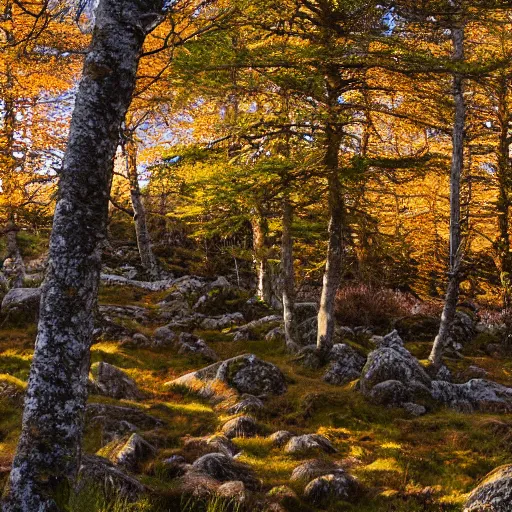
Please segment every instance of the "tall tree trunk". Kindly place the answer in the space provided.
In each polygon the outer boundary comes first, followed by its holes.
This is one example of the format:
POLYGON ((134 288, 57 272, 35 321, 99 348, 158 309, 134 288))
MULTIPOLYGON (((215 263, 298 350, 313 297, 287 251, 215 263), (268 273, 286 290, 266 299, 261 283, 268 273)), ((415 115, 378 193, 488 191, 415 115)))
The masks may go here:
POLYGON ((335 325, 334 311, 336 294, 341 281, 343 241, 343 207, 342 188, 338 173, 339 159, 338 155, 341 138, 333 124, 328 124, 326 134, 326 152, 324 164, 328 174, 329 218, 328 237, 329 235, 326 265, 323 278, 323 282, 318 319, 317 344, 318 350, 324 353, 329 352, 333 344, 335 325))
POLYGON ((498 236, 494 245, 497 257, 497 264, 502 284, 503 307, 509 310, 512 306, 512 259, 509 230, 510 224, 509 212, 512 204, 510 196, 512 180, 512 170, 510 162, 510 145, 508 132, 511 117, 508 105, 508 97, 509 89, 507 76, 503 73, 499 78, 497 83, 498 109, 498 121, 500 132, 498 150, 497 175, 499 188, 496 204, 498 227, 498 236))
POLYGON ((13 261, 13 272, 14 274, 10 284, 11 288, 19 288, 23 287, 26 274, 25 266, 19 247, 17 239, 17 234, 19 230, 18 226, 16 224, 15 215, 11 212, 7 225, 6 231, 7 245, 7 256, 13 261))
MULTIPOLYGON (((461 178, 464 161, 464 140, 465 118, 466 111, 464 99, 464 83, 463 76, 457 72, 453 75, 453 95, 455 107, 454 123, 452 139, 452 158, 450 178, 450 235, 449 258, 449 281, 439 331, 435 339, 429 360, 435 369, 441 365, 443 354, 445 350, 451 328, 456 312, 456 308, 459 295, 461 266, 462 255, 461 250, 461 211, 460 198, 461 178)), ((453 62, 460 62, 464 61, 464 30, 461 26, 451 29, 453 49, 453 62)))
POLYGON ((55 210, 47 273, 43 287, 38 333, 25 402, 22 430, 9 481, 3 512, 59 512, 67 510, 68 497, 78 470, 85 404, 87 396, 86 386, 89 367, 89 351, 92 339, 94 310, 97 299, 101 259, 101 245, 105 238, 108 205, 114 158, 120 135, 120 129, 133 94, 138 63, 146 33, 157 19, 163 6, 163 1, 127 0, 101 0, 96 12, 96 22, 90 49, 85 60, 83 74, 76 100, 67 147, 60 176, 59 194, 55 210))
POLYGON ((131 136, 124 141, 124 148, 126 163, 127 173, 130 185, 130 197, 134 215, 133 215, 135 227, 138 249, 142 265, 152 280, 159 280, 160 274, 157 260, 152 249, 151 238, 147 225, 145 208, 142 201, 137 169, 137 148, 136 143, 131 136))
POLYGON ((295 301, 296 297, 293 252, 293 240, 291 232, 293 217, 293 207, 286 193, 282 205, 282 228, 281 251, 281 260, 283 285, 282 296, 285 339, 287 350, 294 351, 298 349, 298 335, 295 314, 295 301))
POLYGON ((254 260, 256 268, 258 282, 257 283, 257 296, 263 301, 270 304, 272 300, 272 275, 269 269, 268 260, 268 248, 267 243, 268 223, 261 210, 262 209, 258 207, 253 209, 253 213, 251 221, 253 236, 253 244, 254 260))

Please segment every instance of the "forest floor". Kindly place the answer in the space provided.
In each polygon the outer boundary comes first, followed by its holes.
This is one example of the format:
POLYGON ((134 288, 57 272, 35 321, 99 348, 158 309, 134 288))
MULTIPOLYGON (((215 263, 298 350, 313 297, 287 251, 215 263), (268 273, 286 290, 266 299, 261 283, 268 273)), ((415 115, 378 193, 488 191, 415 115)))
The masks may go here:
MULTIPOLYGON (((440 407, 420 417, 412 417, 403 410, 370 404, 356 389, 354 382, 341 386, 333 386, 322 381, 322 370, 314 371, 299 366, 281 343, 259 340, 234 342, 227 331, 196 331, 223 360, 247 352, 279 366, 286 378, 289 388, 285 394, 268 398, 262 411, 251 413, 263 428, 262 435, 250 438, 235 438, 234 442, 242 451, 239 461, 249 464, 262 482, 261 496, 275 486, 290 486, 299 498, 282 508, 293 512, 317 510, 300 500, 304 488, 289 482, 292 469, 308 458, 288 455, 272 445, 267 435, 279 430, 287 430, 296 434, 317 433, 325 435, 337 449, 336 454, 315 454, 320 457, 335 460, 343 459, 350 467, 350 472, 364 485, 365 493, 355 504, 338 503, 329 509, 363 512, 408 511, 460 511, 466 494, 491 470, 509 461, 512 444, 512 415, 464 414, 440 407)), ((145 463, 137 477, 152 490, 155 498, 130 510, 181 510, 173 481, 159 463, 176 453, 190 459, 183 447, 184 438, 210 435, 218 431, 229 417, 207 400, 185 391, 165 391, 164 383, 208 364, 196 357, 181 355, 173 348, 132 348, 114 339, 94 344, 91 351, 92 362, 103 361, 119 367, 134 379, 147 398, 140 401, 127 401, 92 395, 89 401, 139 408, 163 421, 164 428, 142 432, 144 438, 159 448, 157 459, 145 463)), ((21 327, 0 327, 0 381, 25 387, 28 377, 36 330, 35 324, 21 327)), ((487 378, 512 387, 512 360, 491 358, 478 348, 485 340, 478 338, 467 348, 464 359, 446 361, 453 373, 463 374, 474 364, 488 372, 487 378)), ((5 482, 20 430, 21 410, 19 402, 0 398, 0 485, 5 482)), ((162 299, 163 292, 149 293, 127 287, 109 287, 101 289, 100 303, 144 306, 151 309, 162 299)), ((94 426, 88 425, 85 432, 84 451, 92 454, 101 449, 103 442, 94 426)), ((431 343, 410 343, 405 339, 406 346, 419 360, 425 360, 431 343)), ((139 331, 149 336, 158 325, 136 325, 139 331)), ((94 512, 90 503, 74 505, 73 511, 94 512)), ((358 350, 368 353, 368 347, 349 342, 358 350)), ((224 509, 210 505, 209 511, 224 509)))

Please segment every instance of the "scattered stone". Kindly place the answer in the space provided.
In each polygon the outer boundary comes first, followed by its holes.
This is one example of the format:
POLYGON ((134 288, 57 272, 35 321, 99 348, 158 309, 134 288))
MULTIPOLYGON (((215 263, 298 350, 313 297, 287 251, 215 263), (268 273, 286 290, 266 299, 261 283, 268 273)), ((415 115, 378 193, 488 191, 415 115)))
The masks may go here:
POLYGON ((221 485, 217 490, 217 496, 228 499, 230 502, 239 504, 243 503, 247 500, 247 496, 245 486, 242 481, 238 480, 239 481, 233 481, 227 482, 221 485))
POLYGON ((132 472, 137 472, 143 462, 156 454, 156 448, 143 439, 139 434, 135 433, 130 436, 121 440, 112 442, 101 449, 97 454, 107 458, 115 464, 123 467, 132 472))
POLYGON ((290 454, 300 454, 312 451, 322 451, 328 453, 334 453, 337 451, 329 440, 324 436, 317 434, 305 434, 307 435, 295 436, 289 440, 284 449, 285 453, 290 454))
POLYGON ((157 347, 164 347, 172 345, 176 342, 177 337, 176 333, 167 326, 157 328, 154 332, 153 336, 154 342, 153 340, 153 345, 157 347))
POLYGON ((288 431, 284 430, 280 430, 280 431, 275 432, 269 436, 269 438, 274 446, 279 447, 281 447, 288 443, 288 442, 294 435, 288 431))
POLYGON ((473 379, 463 384, 455 384, 442 381, 432 381, 432 397, 441 402, 449 407, 462 412, 471 412, 475 411, 497 413, 508 413, 512 412, 512 389, 499 384, 495 382, 482 379, 473 379))
POLYGON ((353 349, 353 348, 346 344, 335 344, 330 351, 329 358, 331 364, 323 378, 327 382, 334 385, 342 385, 347 383, 360 377, 361 372, 367 360, 353 349))
POLYGON ((341 468, 331 461, 320 459, 312 459, 302 463, 294 469, 290 478, 290 481, 308 483, 312 480, 318 477, 333 473, 341 469, 341 468))
POLYGON ((234 460, 226 455, 219 453, 211 453, 203 456, 196 460, 191 467, 193 471, 206 475, 220 482, 235 481, 242 481, 248 489, 254 489, 259 487, 259 482, 250 467, 234 460))
POLYGON ((178 340, 176 344, 178 349, 178 354, 195 354, 200 356, 209 361, 218 361, 218 357, 215 351, 208 346, 205 341, 193 334, 183 332, 179 336, 178 340))
POLYGON ((247 394, 244 394, 241 398, 243 399, 230 407, 227 411, 228 414, 233 415, 250 412, 256 411, 260 410, 264 408, 264 404, 262 400, 255 396, 247 394))
POLYGON ((259 428, 254 418, 250 416, 245 415, 243 416, 239 416, 230 420, 223 425, 222 430, 223 434, 229 439, 237 437, 253 437, 257 435, 259 428))
POLYGON ((402 382, 395 380, 386 380, 375 385, 371 390, 368 395, 374 403, 386 406, 398 406, 411 400, 411 392, 402 382))
POLYGON ((8 380, 0 379, 0 401, 6 400, 15 405, 21 407, 23 406, 23 401, 25 393, 25 389, 22 385, 15 382, 8 380))
POLYGON ((7 293, 2 300, 1 307, 2 318, 14 323, 21 322, 36 322, 39 314, 39 307, 41 295, 41 288, 12 288, 7 293))
POLYGON ((410 402, 406 402, 401 405, 404 410, 412 416, 417 417, 421 416, 425 414, 426 414, 426 409, 424 406, 410 402))
POLYGON ((278 315, 269 315, 262 318, 257 319, 252 321, 247 324, 240 327, 235 331, 234 341, 241 341, 240 337, 244 339, 250 339, 265 332, 266 333, 272 329, 272 328, 276 327, 282 323, 282 317, 278 315), (240 336, 236 336, 240 333, 244 333, 240 336))
POLYGON ((182 476, 191 469, 191 465, 186 463, 184 457, 178 455, 174 455, 162 461, 162 463, 165 467, 165 472, 166 476, 172 479, 177 478, 182 476))
POLYGON ((249 331, 245 330, 241 330, 241 331, 236 332, 233 337, 233 342, 247 341, 250 339, 250 335, 249 331))
POLYGON ((325 363, 324 359, 322 355, 315 344, 311 344, 302 348, 298 353, 294 361, 304 367, 312 370, 316 370, 322 367, 325 363))
POLYGON ((236 445, 226 436, 216 434, 207 439, 207 446, 213 451, 218 453, 222 453, 230 457, 233 457, 241 452, 236 445))
POLYGON ((206 317, 200 320, 199 325, 200 328, 206 330, 221 330, 232 327, 242 325, 245 321, 244 316, 240 312, 236 312, 218 316, 206 317))
POLYGON ((135 381, 118 368, 105 362, 101 362, 91 365, 91 373, 93 377, 93 383, 99 394, 113 398, 131 400, 137 400, 142 398, 142 394, 136 385, 135 381))
POLYGON ((136 501, 147 491, 146 487, 133 477, 126 474, 107 459, 97 456, 86 455, 81 458, 81 463, 77 480, 77 486, 76 490, 78 494, 90 486, 101 491, 107 499, 119 498, 120 497, 129 501, 136 501))
POLYGON ((464 512, 482 512, 486 511, 493 512, 509 512, 512 501, 512 465, 505 465, 497 468, 487 475, 470 494, 464 506, 464 512))
POLYGON ((342 470, 338 470, 336 473, 321 476, 311 481, 306 487, 304 493, 305 500, 316 506, 323 506, 335 501, 341 501, 353 502, 358 499, 361 493, 360 486, 356 479, 342 470))
POLYGON ((229 389, 233 389, 239 392, 260 396, 271 394, 283 394, 287 388, 284 376, 277 366, 259 359, 251 354, 246 354, 216 363, 202 369, 192 372, 165 384, 165 387, 184 386, 198 393, 202 396, 217 400, 229 398, 229 389), (229 388, 219 390, 218 384, 224 384, 229 388))
POLYGON ((285 339, 285 335, 284 328, 280 327, 275 327, 268 332, 265 337, 265 341, 274 343, 278 343, 284 341, 285 339))

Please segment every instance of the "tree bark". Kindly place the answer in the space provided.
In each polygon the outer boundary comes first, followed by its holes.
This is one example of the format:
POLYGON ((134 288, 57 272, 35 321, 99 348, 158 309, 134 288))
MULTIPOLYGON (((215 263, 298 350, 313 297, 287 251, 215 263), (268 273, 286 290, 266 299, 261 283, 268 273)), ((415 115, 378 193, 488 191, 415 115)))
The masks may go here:
POLYGON ((343 202, 341 182, 338 174, 339 158, 338 154, 341 138, 334 125, 328 124, 326 134, 326 153, 324 163, 328 176, 329 213, 330 217, 328 231, 328 246, 318 318, 317 345, 318 350, 324 353, 329 352, 333 344, 335 325, 334 311, 336 294, 341 281, 343 241, 343 202))
POLYGON ((288 350, 293 351, 297 350, 298 346, 298 335, 295 314, 295 301, 296 297, 293 252, 293 240, 291 232, 293 217, 293 207, 287 195, 284 196, 282 206, 282 228, 281 251, 281 257, 283 288, 282 294, 283 310, 283 314, 286 346, 288 350))
POLYGON ((100 271, 100 249, 106 234, 107 213, 114 158, 120 135, 120 129, 133 94, 138 63, 146 34, 162 12, 163 2, 152 0, 101 0, 96 12, 96 22, 90 49, 87 55, 73 113, 68 144, 60 176, 59 192, 54 218, 46 279, 43 285, 38 333, 25 402, 22 430, 9 481, 3 512, 60 512, 65 511, 79 465, 84 410, 87 396, 86 386, 89 367, 89 351, 92 339, 94 310, 96 304, 100 271))
MULTIPOLYGON (((439 331, 435 339, 429 360, 433 368, 438 368, 441 364, 451 328, 456 312, 456 308, 459 295, 462 254, 461 253, 461 211, 460 198, 461 178, 464 162, 464 137, 466 109, 464 99, 464 78, 458 71, 453 74, 453 95, 455 108, 454 123, 452 138, 452 159, 450 177, 450 235, 449 258, 449 281, 439 331)), ((464 61, 464 30, 461 26, 451 30, 453 49, 453 62, 460 62, 464 61)))
POLYGON ((135 141, 129 136, 124 142, 124 148, 126 163, 127 173, 130 185, 130 194, 131 202, 134 214, 133 215, 138 249, 142 265, 151 280, 159 280, 160 274, 158 264, 152 248, 151 237, 147 225, 146 211, 142 201, 137 169, 137 149, 135 141))
POLYGON ((268 304, 271 304, 272 298, 272 277, 268 263, 268 248, 267 243, 268 223, 260 208, 254 208, 251 222, 253 234, 253 243, 254 259, 257 275, 257 295, 260 299, 268 304))

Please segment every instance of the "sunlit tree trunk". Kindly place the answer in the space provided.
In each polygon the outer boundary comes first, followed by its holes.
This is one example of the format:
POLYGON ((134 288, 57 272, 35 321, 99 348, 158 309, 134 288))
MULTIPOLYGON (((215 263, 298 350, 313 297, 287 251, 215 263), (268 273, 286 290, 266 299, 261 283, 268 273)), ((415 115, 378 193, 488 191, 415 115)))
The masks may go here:
POLYGON ((295 313, 295 301, 296 297, 293 252, 293 240, 291 231, 293 219, 293 207, 287 194, 284 195, 282 206, 282 228, 281 251, 281 261, 283 285, 282 297, 283 307, 283 313, 285 336, 285 340, 288 350, 293 351, 298 348, 298 337, 295 313))
POLYGON ((267 244, 268 222, 263 213, 260 207, 255 207, 252 212, 251 222, 253 235, 253 245, 254 259, 257 275, 257 296, 263 301, 270 304, 272 300, 272 275, 269 268, 268 259, 268 254, 269 250, 267 244))
POLYGON ((326 153, 324 163, 328 176, 328 199, 329 211, 328 246, 318 318, 317 347, 321 352, 327 353, 332 346, 335 328, 335 319, 334 314, 336 294, 341 281, 343 241, 343 202, 342 189, 339 174, 339 156, 340 136, 334 124, 328 124, 326 131, 326 153))
MULTIPOLYGON (((464 78, 459 72, 455 72, 453 78, 453 96, 455 108, 454 122, 452 140, 452 158, 450 178, 450 235, 449 258, 449 278, 445 301, 439 331, 435 339, 429 359, 433 367, 437 368, 441 365, 449 334, 456 312, 456 308, 459 295, 462 253, 461 248, 461 210, 460 199, 461 177, 463 169, 464 155, 464 137, 466 109, 464 99, 464 78)), ((451 30, 453 49, 453 62, 462 62, 464 58, 464 30, 461 26, 451 30)))
POLYGON ((160 275, 158 263, 153 251, 150 234, 148 229, 146 213, 142 198, 138 179, 137 164, 137 149, 136 142, 129 136, 124 142, 123 147, 125 153, 127 173, 130 185, 130 197, 134 215, 133 214, 137 243, 142 266, 153 281, 159 279, 160 275))
POLYGON ((100 271, 100 250, 106 234, 107 214, 114 158, 120 135, 120 129, 133 94, 138 63, 146 33, 157 20, 164 2, 137 0, 101 0, 96 12, 95 28, 90 48, 85 60, 82 80, 77 94, 67 147, 60 176, 59 192, 55 210, 47 273, 43 289, 37 339, 26 396, 21 436, 13 463, 3 512, 61 512, 68 510, 67 503, 78 470, 85 404, 87 396, 86 386, 100 271))

